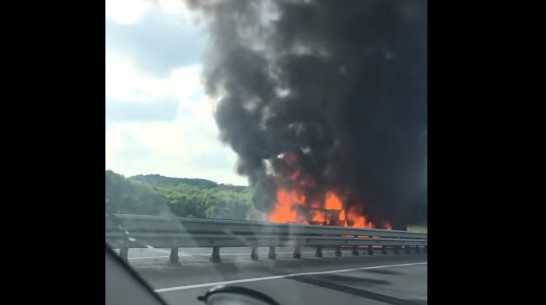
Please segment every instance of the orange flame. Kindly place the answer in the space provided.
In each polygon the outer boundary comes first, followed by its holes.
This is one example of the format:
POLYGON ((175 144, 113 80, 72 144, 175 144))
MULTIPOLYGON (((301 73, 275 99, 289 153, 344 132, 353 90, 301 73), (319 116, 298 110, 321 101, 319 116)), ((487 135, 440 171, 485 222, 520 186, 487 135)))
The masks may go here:
POLYGON ((337 210, 342 210, 342 204, 339 198, 333 192, 329 192, 326 194, 325 207, 326 209, 337 210))
POLYGON ((295 222, 300 223, 302 219, 298 214, 296 209, 296 205, 304 205, 305 201, 305 197, 303 194, 296 191, 289 191, 281 189, 277 189, 277 200, 276 205, 274 210, 269 217, 269 221, 281 223, 286 222, 295 222))
POLYGON ((360 206, 353 206, 348 209, 347 214, 346 226, 357 227, 369 228, 373 228, 375 227, 372 222, 366 220, 366 218, 363 214, 360 206))
MULTIPOLYGON (((323 198, 306 198, 305 194, 305 190, 315 187, 316 183, 311 175, 298 166, 298 161, 299 155, 293 152, 287 152, 276 157, 283 161, 286 166, 284 174, 275 177, 275 181, 277 186, 275 207, 268 217, 269 221, 280 223, 298 223, 328 225, 332 225, 350 227, 375 228, 374 224, 366 218, 361 205, 352 205, 346 208, 343 203, 343 197, 340 198, 339 194, 331 190, 325 193, 323 198), (286 183, 291 186, 286 188, 279 185, 286 185, 286 183)), ((388 222, 384 222, 383 227, 391 231, 391 226, 388 222)))
MULTIPOLYGON (((310 205, 311 208, 309 213, 310 222, 318 224, 331 224, 348 227, 375 228, 372 222, 368 221, 363 214, 360 206, 353 206, 344 211, 342 202, 338 195, 333 192, 327 192, 325 198, 324 205, 324 209, 317 208, 320 206, 317 202, 312 202, 310 205)), ((277 201, 274 209, 269 216, 269 221, 280 223, 309 223, 304 216, 299 214, 297 206, 305 206, 306 200, 305 196, 302 192, 285 190, 280 187, 277 191, 277 201)), ((392 229, 386 221, 384 227, 388 229, 392 229)))

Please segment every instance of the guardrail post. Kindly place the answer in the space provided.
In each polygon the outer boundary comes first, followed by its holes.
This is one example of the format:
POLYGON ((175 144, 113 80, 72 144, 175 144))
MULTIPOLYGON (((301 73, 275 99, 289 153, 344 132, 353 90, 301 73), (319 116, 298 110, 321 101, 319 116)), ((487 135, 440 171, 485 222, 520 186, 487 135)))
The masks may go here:
POLYGON ((210 260, 215 263, 219 263, 221 262, 220 253, 220 247, 216 247, 218 246, 212 248, 212 254, 210 260))
POLYGON ((174 265, 178 265, 179 263, 178 248, 171 248, 169 259, 169 264, 174 265))
POLYGON ((399 254, 399 247, 401 246, 394 246, 394 252, 395 254, 399 254))
POLYGON ((382 254, 386 255, 387 253, 387 249, 385 245, 383 245, 382 248, 382 254))
POLYGON ((270 246, 269 249, 268 258, 273 260, 276 259, 275 246, 270 246))
POLYGON ((300 247, 301 246, 298 245, 294 246, 294 250, 293 255, 294 258, 299 259, 301 258, 301 252, 300 247))
POLYGON ((367 253, 368 255, 372 255, 374 254, 373 251, 373 247, 372 245, 368 245, 367 253))
POLYGON ((337 257, 341 257, 342 255, 342 253, 340 247, 336 247, 335 250, 335 256, 337 257))
POLYGON ((359 255, 358 248, 357 246, 353 246, 352 250, 352 254, 353 256, 357 256, 359 255))
POLYGON ((427 245, 425 245, 424 248, 424 253, 428 253, 427 252, 428 248, 427 250, 427 245))
POLYGON ((315 256, 320 258, 323 257, 322 248, 322 246, 317 246, 316 249, 315 256))
POLYGON ((420 251, 419 246, 415 246, 416 253, 420 253, 420 251))
POLYGON ((410 252, 410 246, 405 245, 404 247, 406 255, 407 254, 411 253, 410 252))
POLYGON ((251 260, 256 261, 258 261, 259 260, 258 249, 257 247, 252 247, 251 253, 250 256, 251 260))
POLYGON ((122 259, 126 262, 128 262, 128 251, 129 249, 125 247, 121 247, 120 250, 120 254, 119 254, 122 259))

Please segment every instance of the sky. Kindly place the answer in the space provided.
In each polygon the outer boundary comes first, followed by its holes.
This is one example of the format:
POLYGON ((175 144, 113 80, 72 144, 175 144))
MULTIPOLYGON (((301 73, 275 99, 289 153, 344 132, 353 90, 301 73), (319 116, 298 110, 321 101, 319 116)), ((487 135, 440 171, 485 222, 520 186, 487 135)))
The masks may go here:
POLYGON ((201 74, 202 64, 207 43, 207 35, 181 1, 160 1, 160 6, 141 0, 106 0, 105 94, 106 116, 106 168, 125 176, 141 174, 158 174, 171 177, 208 179, 220 183, 248 185, 246 178, 236 174, 235 169, 237 157, 230 147, 220 142, 218 138, 219 132, 213 117, 215 102, 205 94, 201 74))

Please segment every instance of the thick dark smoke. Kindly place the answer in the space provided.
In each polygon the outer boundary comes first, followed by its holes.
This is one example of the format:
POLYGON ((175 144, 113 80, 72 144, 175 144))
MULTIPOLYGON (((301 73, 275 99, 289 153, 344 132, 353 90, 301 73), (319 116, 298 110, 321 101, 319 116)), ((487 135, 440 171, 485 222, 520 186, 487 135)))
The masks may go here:
POLYGON ((394 227, 402 228, 408 224, 426 222, 427 94, 427 2, 422 0, 369 0, 261 1, 228 0, 224 1, 193 1, 190 6, 203 13, 212 43, 206 62, 207 93, 221 98, 215 115, 222 140, 230 144, 240 158, 239 173, 248 177, 258 190, 257 205, 263 209, 270 209, 273 202, 271 191, 274 187, 266 172, 265 160, 286 151, 302 148, 312 168, 314 178, 321 187, 347 190, 350 194, 347 205, 360 204, 371 221, 378 224, 387 219, 394 227))

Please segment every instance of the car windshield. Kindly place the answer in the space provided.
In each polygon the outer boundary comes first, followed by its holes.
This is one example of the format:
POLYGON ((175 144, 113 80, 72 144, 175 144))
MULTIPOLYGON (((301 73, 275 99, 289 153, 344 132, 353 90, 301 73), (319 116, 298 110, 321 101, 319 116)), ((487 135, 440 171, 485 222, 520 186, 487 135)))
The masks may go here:
POLYGON ((427 0, 419 0, 106 0, 105 28, 106 48, 106 144, 105 199, 107 244, 169 304, 198 304, 197 296, 218 285, 237 285, 260 291, 281 304, 427 304, 427 0))

